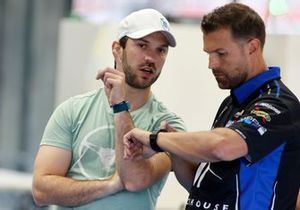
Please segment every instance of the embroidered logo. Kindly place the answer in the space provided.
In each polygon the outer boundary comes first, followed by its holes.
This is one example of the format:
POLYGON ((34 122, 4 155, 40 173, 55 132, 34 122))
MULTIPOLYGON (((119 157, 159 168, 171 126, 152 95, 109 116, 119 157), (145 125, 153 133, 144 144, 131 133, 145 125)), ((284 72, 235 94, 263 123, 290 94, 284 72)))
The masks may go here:
POLYGON ((161 25, 163 29, 163 30, 168 31, 169 31, 169 25, 166 19, 165 18, 161 18, 160 21, 161 21, 161 25))
POLYGON ((263 123, 266 124, 264 123, 269 122, 271 121, 271 117, 270 117, 269 113, 268 113, 264 111, 257 110, 253 110, 250 112, 258 117, 262 118, 263 123))

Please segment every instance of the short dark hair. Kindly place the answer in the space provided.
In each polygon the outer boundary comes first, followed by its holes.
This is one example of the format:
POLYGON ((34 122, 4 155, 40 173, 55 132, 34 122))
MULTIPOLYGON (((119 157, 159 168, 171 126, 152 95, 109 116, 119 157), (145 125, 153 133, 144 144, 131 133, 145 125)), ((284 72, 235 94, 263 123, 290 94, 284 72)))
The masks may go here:
POLYGON ((230 29, 232 34, 233 38, 239 40, 237 39, 247 40, 252 38, 256 38, 260 40, 261 44, 261 48, 263 48, 265 41, 266 32, 265 31, 265 25, 262 19, 254 10, 247 6, 239 3, 230 3, 218 8, 217 8, 203 17, 201 24, 201 29, 204 34, 209 33, 215 31, 219 29, 226 28, 230 29))
POLYGON ((125 49, 127 41, 129 37, 127 36, 122 37, 119 41, 120 45, 123 49, 125 49))
MULTIPOLYGON (((127 41, 129 37, 127 36, 122 37, 119 41, 120 45, 123 49, 125 49, 127 41)), ((114 61, 114 69, 116 69, 116 61, 114 61)))

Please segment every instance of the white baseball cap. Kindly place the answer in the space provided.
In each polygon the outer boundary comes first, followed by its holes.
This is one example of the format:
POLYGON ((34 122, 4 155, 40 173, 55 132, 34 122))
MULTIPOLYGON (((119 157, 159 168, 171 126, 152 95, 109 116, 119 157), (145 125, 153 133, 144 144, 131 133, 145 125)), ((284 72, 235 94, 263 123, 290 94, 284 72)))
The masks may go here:
POLYGON ((161 13, 154 9, 143 9, 131 13, 122 20, 121 21, 118 28, 118 37, 117 35, 118 40, 119 40, 125 36, 127 36, 133 39, 138 39, 146 36, 152 33, 157 32, 161 32, 165 36, 168 41, 168 42, 171 47, 175 47, 176 46, 176 42, 175 37, 171 34, 170 30, 170 26, 168 21, 161 13))

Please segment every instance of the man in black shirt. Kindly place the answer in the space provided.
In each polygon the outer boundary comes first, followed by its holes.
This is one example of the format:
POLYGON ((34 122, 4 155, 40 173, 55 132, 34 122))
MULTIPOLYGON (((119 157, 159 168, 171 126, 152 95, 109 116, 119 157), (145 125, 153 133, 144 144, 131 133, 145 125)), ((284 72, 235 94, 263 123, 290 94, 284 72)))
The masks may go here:
MULTIPOLYGON (((230 3, 214 10, 203 17, 201 27, 203 32, 204 50, 209 55, 209 66, 220 88, 231 90, 230 95, 223 102, 218 110, 211 131, 187 132, 160 132, 152 134, 135 128, 124 137, 125 148, 125 158, 136 158, 143 154, 148 156, 155 151, 168 151, 172 159, 172 167, 179 182, 189 193, 189 198, 186 206, 186 210, 213 210, 217 209, 228 210, 294 210, 299 189, 300 165, 300 105, 298 99, 281 81, 279 67, 267 67, 263 57, 263 48, 265 41, 265 26, 263 21, 257 13, 246 5, 235 3, 230 3)), ((172 131, 171 127, 165 126, 166 130, 172 131)))

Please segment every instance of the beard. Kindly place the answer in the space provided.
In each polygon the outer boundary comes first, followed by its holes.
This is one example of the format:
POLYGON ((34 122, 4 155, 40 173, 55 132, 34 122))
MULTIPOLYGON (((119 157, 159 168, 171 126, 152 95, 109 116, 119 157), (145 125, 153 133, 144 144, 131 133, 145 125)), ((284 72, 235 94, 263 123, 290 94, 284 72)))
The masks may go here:
POLYGON ((158 78, 160 74, 160 73, 155 77, 154 77, 150 80, 145 81, 140 81, 138 77, 134 72, 134 71, 130 65, 128 64, 126 54, 124 53, 122 57, 123 68, 125 76, 125 80, 128 85, 135 88, 140 89, 146 89, 150 87, 158 78))
POLYGON ((220 89, 232 89, 239 86, 241 84, 246 81, 247 75, 247 73, 242 71, 238 72, 239 71, 235 71, 234 74, 224 74, 221 76, 215 76, 215 78, 217 82, 220 89))

